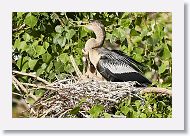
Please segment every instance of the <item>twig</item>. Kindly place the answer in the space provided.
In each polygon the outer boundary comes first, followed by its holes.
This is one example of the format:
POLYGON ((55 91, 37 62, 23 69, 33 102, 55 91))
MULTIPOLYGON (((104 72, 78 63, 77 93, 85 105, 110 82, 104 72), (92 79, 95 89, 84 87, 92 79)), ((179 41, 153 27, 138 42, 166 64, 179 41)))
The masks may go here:
MULTIPOLYGON (((83 112, 83 111, 79 111, 79 112, 82 116, 86 118, 90 118, 90 116, 89 115, 85 115, 83 112)), ((84 111, 84 112, 85 112, 86 111, 84 111)))
POLYGON ((78 77, 81 77, 82 75, 82 74, 77 65, 72 55, 70 55, 70 60, 73 66, 78 77))
MULTIPOLYGON (((26 88, 12 75, 13 85, 15 82, 26 95, 28 92, 26 88)), ((19 89, 19 91, 20 91, 20 90, 19 89)))
POLYGON ((23 97, 23 95, 15 92, 12 92, 12 94, 22 97, 23 97))
POLYGON ((27 83, 20 83, 23 85, 34 87, 40 89, 44 89, 56 91, 58 89, 51 87, 50 87, 39 85, 27 83))
POLYGON ((37 80, 42 82, 47 85, 50 84, 49 82, 31 73, 28 73, 16 71, 12 71, 13 73, 25 76, 29 76, 37 79, 37 80))
POLYGON ((14 32, 24 29, 26 25, 24 24, 23 23, 20 27, 13 29, 13 33, 14 32))
POLYGON ((56 17, 57 21, 58 19, 62 27, 64 27, 64 23, 63 22, 59 17, 57 14, 58 13, 53 12, 53 13, 56 17))
MULTIPOLYGON (((13 85, 15 86, 16 90, 17 90, 21 93, 19 95, 21 96, 22 93, 17 84, 15 81, 16 80, 12 80, 13 85)), ((23 98, 23 95, 22 96, 23 98)))
POLYGON ((166 94, 170 96, 172 96, 172 94, 171 90, 170 90, 163 88, 151 87, 150 87, 143 89, 141 92, 141 94, 148 93, 157 93, 166 94))

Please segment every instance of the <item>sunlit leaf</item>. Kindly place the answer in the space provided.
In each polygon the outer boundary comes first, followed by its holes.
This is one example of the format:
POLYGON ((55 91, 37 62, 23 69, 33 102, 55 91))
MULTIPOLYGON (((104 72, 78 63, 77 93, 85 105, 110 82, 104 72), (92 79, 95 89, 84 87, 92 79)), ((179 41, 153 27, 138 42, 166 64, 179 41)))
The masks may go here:
POLYGON ((96 105, 92 107, 89 111, 90 115, 95 118, 96 118, 103 112, 104 108, 102 105, 96 105))
POLYGON ((35 16, 31 15, 31 13, 28 13, 28 14, 25 19, 25 22, 28 26, 33 27, 36 25, 38 20, 37 19, 35 16))
POLYGON ((46 63, 48 64, 52 58, 51 54, 47 53, 46 53, 42 55, 42 60, 46 63))
POLYGON ((33 70, 38 60, 36 59, 32 60, 31 58, 28 63, 30 69, 33 70))
POLYGON ((37 46, 36 48, 36 52, 38 56, 44 54, 46 51, 43 46, 37 46))
POLYGON ((135 30, 136 29, 131 29, 130 34, 132 36, 139 36, 141 33, 135 30))
POLYGON ((57 25, 55 28, 55 31, 58 33, 62 33, 64 30, 62 26, 61 25, 57 25))
POLYGON ((66 36, 66 37, 69 41, 75 34, 76 33, 74 29, 71 29, 67 31, 66 36))

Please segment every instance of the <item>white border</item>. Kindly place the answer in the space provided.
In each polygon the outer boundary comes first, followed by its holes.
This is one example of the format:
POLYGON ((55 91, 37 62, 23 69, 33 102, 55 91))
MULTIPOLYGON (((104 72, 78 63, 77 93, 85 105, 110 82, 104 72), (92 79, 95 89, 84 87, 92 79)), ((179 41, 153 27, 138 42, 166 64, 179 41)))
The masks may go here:
POLYGON ((1 90, 0 99, 0 113, 1 127, 5 130, 184 130, 184 12, 183 7, 184 9, 183 1, 175 0, 170 1, 162 0, 152 1, 154 0, 113 0, 108 2, 103 0, 86 0, 80 1, 66 0, 33 0, 29 1, 23 0, 18 0, 12 1, 8 0, 1 3, 0 14, 1 19, 0 24, 0 67, 1 65, 0 76, 1 74, 0 81, 1 90), (33 11, 38 12, 42 11, 46 12, 59 11, 67 11, 80 12, 84 11, 95 12, 93 11, 104 12, 108 11, 117 12, 172 12, 172 44, 172 61, 173 65, 172 68, 173 73, 172 77, 173 109, 173 114, 171 119, 157 119, 159 118, 151 119, 134 119, 136 118, 128 119, 71 119, 67 118, 63 119, 47 119, 49 118, 37 119, 32 118, 26 119, 12 118, 12 101, 11 97, 12 87, 11 83, 12 77, 11 57, 12 33, 12 25, 11 27, 12 19, 12 12, 18 12, 21 11, 33 11))

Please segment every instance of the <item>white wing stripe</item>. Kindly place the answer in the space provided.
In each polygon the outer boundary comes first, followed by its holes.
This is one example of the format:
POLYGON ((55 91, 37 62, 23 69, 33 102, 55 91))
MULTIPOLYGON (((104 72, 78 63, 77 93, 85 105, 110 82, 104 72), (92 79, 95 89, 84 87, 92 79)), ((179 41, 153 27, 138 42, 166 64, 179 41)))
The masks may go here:
POLYGON ((111 65, 107 63, 104 63, 104 66, 109 69, 112 73, 125 73, 138 72, 132 68, 128 65, 120 64, 121 65, 115 64, 113 64, 111 65))

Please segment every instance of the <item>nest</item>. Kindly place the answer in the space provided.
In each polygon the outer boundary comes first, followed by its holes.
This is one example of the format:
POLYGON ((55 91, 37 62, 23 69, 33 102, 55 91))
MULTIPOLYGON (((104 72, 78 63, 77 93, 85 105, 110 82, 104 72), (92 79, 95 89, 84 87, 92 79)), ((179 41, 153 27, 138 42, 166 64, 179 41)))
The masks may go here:
MULTIPOLYGON (((108 82, 92 80, 84 81, 80 81, 80 82, 73 79, 69 79, 65 80, 57 81, 56 82, 48 86, 53 88, 55 89, 48 90, 33 106, 34 108, 38 107, 38 110, 35 116, 38 115, 38 117, 54 117, 58 118, 63 117, 70 117, 73 110, 74 109, 79 108, 79 112, 82 116, 83 117, 88 117, 88 112, 92 107, 94 105, 101 104, 99 105, 104 105, 104 108, 106 112, 107 112, 111 111, 114 106, 115 105, 119 103, 125 98, 133 96, 138 97, 139 92, 143 89, 141 88, 137 88, 133 86, 137 83, 133 82, 108 82)), ((81 115, 76 115, 79 116, 81 115)))
MULTIPOLYGON (((141 100, 143 105, 144 100, 141 96, 141 94, 151 92, 159 93, 171 96, 171 91, 166 89, 161 88, 149 87, 148 88, 142 87, 137 87, 138 83, 136 82, 118 82, 98 81, 93 79, 85 78, 81 78, 80 72, 77 75, 79 76, 70 76, 63 80, 58 80, 52 83, 50 83, 34 74, 30 73, 26 73, 17 71, 13 71, 13 83, 15 87, 20 93, 23 99, 25 99, 26 95, 34 99, 36 101, 32 104, 29 104, 25 101, 27 105, 27 110, 22 112, 28 112, 29 117, 36 117, 41 118, 45 117, 56 118, 81 117, 86 118, 90 117, 88 111, 95 105, 103 105, 105 112, 111 113, 113 108, 124 100, 129 98, 133 99, 133 98, 141 100), (19 81, 16 77, 18 75, 27 76, 35 79, 38 83, 23 83, 19 81), (38 98, 34 95, 30 93, 30 90, 35 90, 37 89, 41 89, 45 90, 44 94, 38 98)), ((116 115, 112 115, 112 117, 116 117, 116 115)), ((75 66, 76 71, 76 74, 77 70, 75 66)))

